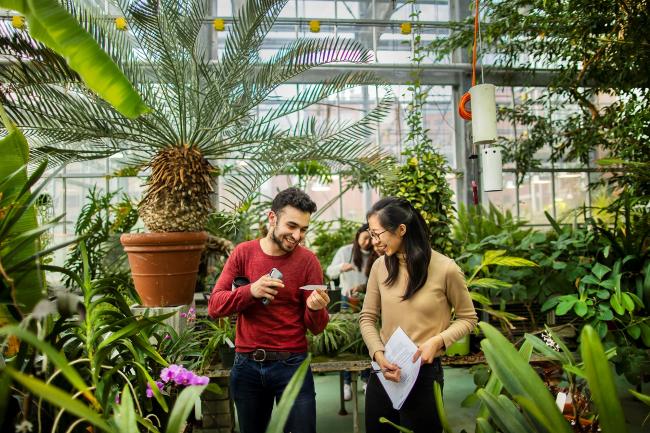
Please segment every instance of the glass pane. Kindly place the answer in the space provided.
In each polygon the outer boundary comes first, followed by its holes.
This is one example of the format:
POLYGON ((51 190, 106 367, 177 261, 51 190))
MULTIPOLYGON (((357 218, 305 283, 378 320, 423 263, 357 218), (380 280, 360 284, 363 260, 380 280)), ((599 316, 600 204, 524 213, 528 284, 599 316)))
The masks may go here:
POLYGON ((520 214, 520 218, 525 220, 532 224, 550 224, 543 212, 547 212, 553 216, 553 201, 551 181, 551 173, 535 173, 526 175, 522 184, 519 190, 520 214))
POLYGON ((555 173, 555 189, 556 195, 555 199, 556 211, 558 220, 568 223, 572 223, 576 214, 578 215, 578 221, 584 221, 584 214, 582 211, 582 206, 589 206, 588 193, 588 175, 584 172, 563 172, 559 173, 555 173))
POLYGON ((96 186, 97 191, 106 191, 106 180, 103 178, 67 178, 65 183, 66 191, 65 195, 66 199, 66 211, 65 221, 69 224, 67 228, 70 233, 74 233, 74 226, 83 206, 88 202, 87 197, 89 190, 96 186))
POLYGON ((492 203, 496 207, 503 213, 510 211, 515 218, 517 214, 516 180, 516 176, 515 173, 509 172, 503 172, 503 186, 504 184, 503 191, 483 192, 483 203, 485 207, 488 207, 488 203, 492 203))

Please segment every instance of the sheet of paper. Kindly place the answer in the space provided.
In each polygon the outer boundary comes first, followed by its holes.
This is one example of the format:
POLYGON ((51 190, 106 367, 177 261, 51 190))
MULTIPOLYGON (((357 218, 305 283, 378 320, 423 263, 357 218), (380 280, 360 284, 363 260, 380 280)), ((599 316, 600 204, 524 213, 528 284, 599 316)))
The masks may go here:
MULTIPOLYGON (((411 360, 418 347, 415 344, 399 326, 385 345, 385 357, 391 362, 400 367, 400 382, 396 383, 385 379, 382 373, 378 373, 377 375, 393 404, 394 409, 398 410, 401 408, 409 394, 418 376, 421 362, 419 358, 414 364, 411 360)), ((379 371, 380 367, 376 362, 372 362, 372 368, 379 371)))

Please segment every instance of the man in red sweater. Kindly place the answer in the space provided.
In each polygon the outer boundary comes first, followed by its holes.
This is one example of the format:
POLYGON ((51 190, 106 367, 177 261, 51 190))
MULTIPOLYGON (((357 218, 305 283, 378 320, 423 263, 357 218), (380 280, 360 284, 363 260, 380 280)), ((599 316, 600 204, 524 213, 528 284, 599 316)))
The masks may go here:
MULTIPOLYGON (((238 314, 236 333, 236 356, 230 375, 230 388, 236 405, 241 433, 264 433, 269 423, 274 402, 278 400, 292 376, 307 355, 306 329, 315 334, 322 332, 330 318, 326 309, 329 299, 326 292, 299 289, 305 285, 323 284, 322 270, 315 255, 301 245, 308 227, 311 214, 316 211, 316 205, 307 194, 297 188, 287 188, 275 197, 268 215, 270 226, 268 235, 262 239, 245 242, 237 246, 227 261, 210 297, 208 312, 212 318, 238 314), (231 290, 233 279, 241 275, 253 283, 231 290), (282 273, 282 279, 270 278, 269 273, 274 267, 282 273)), ((284 432, 301 433, 316 433, 316 409, 313 377, 310 369, 284 428, 284 432)))

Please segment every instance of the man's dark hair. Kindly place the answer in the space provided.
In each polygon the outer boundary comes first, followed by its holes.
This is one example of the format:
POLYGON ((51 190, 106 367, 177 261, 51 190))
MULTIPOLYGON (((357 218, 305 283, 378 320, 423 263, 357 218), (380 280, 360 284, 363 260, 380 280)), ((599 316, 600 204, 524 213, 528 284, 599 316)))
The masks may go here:
POLYGON ((307 194, 298 188, 291 187, 279 192, 272 201, 271 209, 277 216, 286 206, 290 206, 304 212, 313 213, 317 210, 317 206, 307 194))

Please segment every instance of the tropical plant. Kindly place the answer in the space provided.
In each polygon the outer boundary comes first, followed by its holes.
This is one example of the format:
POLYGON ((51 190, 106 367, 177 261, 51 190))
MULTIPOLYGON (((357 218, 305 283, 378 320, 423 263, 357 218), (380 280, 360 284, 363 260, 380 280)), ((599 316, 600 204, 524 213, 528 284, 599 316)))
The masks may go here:
MULTIPOLYGON (((7 396, 9 389, 29 403, 21 412, 11 414, 12 419, 34 422, 33 415, 36 411, 39 420, 56 431, 59 424, 76 425, 84 420, 105 431, 122 431, 119 412, 130 409, 122 407, 125 398, 136 398, 137 411, 132 418, 147 428, 157 429, 147 415, 154 409, 151 400, 137 399, 149 391, 164 412, 168 412, 168 405, 151 375, 169 364, 150 341, 157 341, 159 347, 164 340, 166 328, 159 323, 171 314, 153 317, 133 316, 122 295, 114 289, 113 281, 107 278, 91 281, 85 249, 81 247, 84 264, 83 279, 74 279, 82 293, 81 299, 71 293, 60 293, 55 301, 42 300, 29 319, 51 321, 53 312, 61 314, 52 326, 41 327, 43 335, 35 335, 27 329, 28 320, 21 326, 0 327, 0 336, 16 336, 26 343, 17 354, 7 360, 8 366, 2 371, 0 393, 7 396), (49 402, 55 409, 51 414, 41 400, 49 402), (90 404, 82 404, 78 399, 80 395, 90 404), (52 363, 37 361, 47 359, 52 363), (124 393, 125 387, 129 394, 124 393)), ((193 403, 204 387, 178 399, 179 408, 193 403)), ((178 415, 173 411, 169 417, 167 431, 178 431, 180 421, 175 419, 178 415)), ((210 385, 213 391, 219 392, 218 387, 210 385)))
MULTIPOLYGON (((122 233, 129 232, 137 222, 138 216, 133 203, 129 197, 124 194, 115 202, 118 191, 105 193, 93 187, 86 196, 86 203, 82 208, 75 224, 75 234, 81 238, 86 249, 89 265, 90 279, 94 280, 109 274, 116 276, 124 267, 126 257, 119 243, 118 237, 122 233)), ((80 245, 78 247, 70 251, 64 266, 76 275, 83 273, 83 263, 80 245)), ((74 283, 73 278, 68 276, 64 282, 68 288, 74 283)))
MULTIPOLYGON (((605 433, 627 432, 627 426, 621 421, 625 419, 608 360, 613 355, 613 351, 605 351, 596 332, 588 325, 581 332, 581 362, 579 363, 558 337, 553 336, 554 345, 558 346, 556 351, 537 337, 529 335, 519 351, 493 327, 486 323, 479 323, 486 338, 480 343, 493 374, 485 387, 476 393, 483 404, 476 421, 476 432, 500 432, 504 433, 535 432, 551 433, 556 432, 586 431, 580 423, 570 423, 557 408, 553 395, 529 363, 533 349, 562 365, 568 376, 573 391, 577 392, 577 381, 589 391, 597 425, 605 433)), ((434 384, 438 410, 446 433, 452 433, 443 407, 440 386, 434 384)))
POLYGON ((213 179, 221 170, 212 164, 216 161, 237 163, 231 174, 225 178, 226 201, 234 208, 272 175, 297 162, 315 159, 334 168, 351 167, 362 169, 385 164, 377 153, 368 153, 366 140, 393 102, 391 91, 359 121, 347 124, 322 124, 308 116, 292 127, 280 127, 279 121, 327 97, 360 84, 374 84, 382 81, 369 72, 346 72, 313 86, 262 114, 257 113, 257 105, 272 98, 273 91, 289 79, 312 68, 335 62, 366 63, 370 58, 370 51, 354 40, 333 38, 299 39, 282 48, 267 62, 260 58, 259 49, 287 0, 250 0, 242 7, 227 37, 223 54, 217 61, 210 60, 202 41, 208 2, 203 0, 184 1, 120 1, 115 6, 128 23, 128 33, 119 33, 88 5, 76 5, 74 12, 85 18, 84 25, 98 34, 100 45, 108 49, 152 110, 148 115, 135 119, 126 118, 71 79, 65 67, 51 68, 53 60, 34 55, 43 48, 27 40, 20 46, 21 52, 13 66, 4 69, 5 76, 11 76, 11 93, 5 95, 7 109, 20 125, 44 142, 38 151, 65 161, 102 157, 121 152, 133 164, 150 169, 146 190, 138 211, 150 231, 203 231, 212 205, 213 179), (37 81, 30 72, 40 70, 37 81))
POLYGON ((502 212, 490 202, 487 210, 481 206, 467 206, 463 203, 459 204, 457 215, 452 226, 453 239, 462 245, 463 252, 467 250, 472 250, 472 246, 486 243, 486 239, 493 239, 500 244, 495 246, 502 248, 511 246, 509 245, 520 241, 533 230, 529 228, 525 228, 527 221, 516 219, 509 210, 502 212), (499 237, 504 233, 510 234, 511 239, 503 240, 499 237))
POLYGON ((309 346, 309 351, 315 356, 323 355, 324 356, 334 356, 350 348, 351 344, 356 340, 355 337, 359 328, 356 318, 347 314, 338 314, 332 315, 325 329, 320 333, 316 335, 308 334, 309 346))
POLYGON ((506 250, 489 250, 480 256, 480 262, 474 267, 466 281, 467 286, 470 290, 470 298, 481 305, 479 309, 484 311, 499 321, 506 332, 510 332, 514 327, 511 322, 513 320, 524 320, 526 319, 505 311, 505 306, 502 302, 499 310, 492 308, 493 301, 491 295, 490 289, 497 293, 502 289, 510 287, 510 283, 490 276, 490 267, 497 267, 501 266, 512 267, 537 267, 537 264, 527 259, 505 255, 506 250))
POLYGON ((0 324, 11 321, 19 321, 30 312, 45 294, 45 269, 60 272, 67 272, 63 269, 42 263, 42 259, 54 251, 76 241, 75 239, 65 243, 44 248, 40 244, 40 237, 55 225, 63 216, 55 218, 42 226, 38 226, 35 204, 39 199, 40 193, 55 172, 37 187, 48 163, 42 162, 30 175, 27 170, 28 146, 22 133, 8 118, 0 104, 0 117, 10 134, 0 140, 0 149, 4 157, 0 166, 0 250, 0 324))

